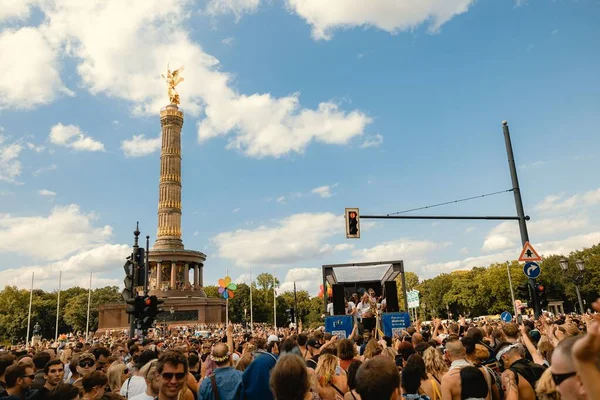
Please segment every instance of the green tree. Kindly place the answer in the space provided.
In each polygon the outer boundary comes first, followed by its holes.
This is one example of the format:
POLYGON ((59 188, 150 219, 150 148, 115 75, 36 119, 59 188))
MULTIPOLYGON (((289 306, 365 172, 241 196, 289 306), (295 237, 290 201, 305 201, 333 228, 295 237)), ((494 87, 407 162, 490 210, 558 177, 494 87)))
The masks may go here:
MULTIPOLYGON (((419 278, 417 274, 413 272, 405 272, 406 288, 407 292, 411 290, 416 289, 419 284, 419 278)), ((400 274, 395 280, 396 282, 398 298, 398 302, 400 309, 404 309, 404 294, 402 284, 402 277, 400 274)))
MULTIPOLYGON (((85 332, 87 320, 88 297, 88 293, 79 293, 71 298, 65 309, 64 319, 67 324, 71 326, 73 330, 85 332)), ((90 299, 90 322, 89 326, 91 332, 98 329, 98 309, 100 305, 108 303, 119 303, 123 301, 120 291, 116 286, 99 288, 92 291, 90 299)))
POLYGON ((203 289, 207 297, 212 298, 217 298, 222 297, 218 290, 219 287, 215 285, 211 285, 207 286, 204 286, 203 289))

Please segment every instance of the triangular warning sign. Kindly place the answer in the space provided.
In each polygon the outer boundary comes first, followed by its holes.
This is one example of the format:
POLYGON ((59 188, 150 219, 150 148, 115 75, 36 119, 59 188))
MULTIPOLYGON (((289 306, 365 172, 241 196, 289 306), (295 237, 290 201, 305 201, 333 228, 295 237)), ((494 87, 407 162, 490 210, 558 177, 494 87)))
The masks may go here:
POLYGON ((527 241, 524 246, 522 251, 518 259, 518 261, 525 262, 532 262, 541 261, 542 259, 540 256, 529 242, 527 241))

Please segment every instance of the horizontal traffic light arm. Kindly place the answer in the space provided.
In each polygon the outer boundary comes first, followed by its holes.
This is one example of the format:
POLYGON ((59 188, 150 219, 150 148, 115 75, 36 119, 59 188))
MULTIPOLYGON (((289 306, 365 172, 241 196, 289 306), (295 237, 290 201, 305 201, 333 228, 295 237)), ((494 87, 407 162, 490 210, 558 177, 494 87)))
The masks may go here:
MULTIPOLYGON (((360 215, 360 219, 414 219, 437 220, 520 220, 520 217, 516 216, 426 216, 404 215, 382 215, 378 216, 374 215, 360 215)), ((529 222, 530 217, 526 215, 525 220, 529 222)))

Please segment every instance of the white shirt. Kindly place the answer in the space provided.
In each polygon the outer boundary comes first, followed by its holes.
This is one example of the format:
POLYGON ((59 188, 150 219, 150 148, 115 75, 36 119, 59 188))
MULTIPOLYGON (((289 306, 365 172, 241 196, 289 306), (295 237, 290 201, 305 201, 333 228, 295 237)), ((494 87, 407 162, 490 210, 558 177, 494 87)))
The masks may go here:
POLYGON ((363 314, 370 312, 370 304, 368 303, 363 303, 362 301, 356 306, 358 315, 362 318, 363 314))
POLYGON ((327 313, 332 316, 334 315, 334 310, 333 303, 328 303, 327 306, 327 313))
POLYGON ((151 396, 144 392, 145 393, 140 394, 130 398, 130 400, 153 400, 154 398, 155 397, 151 396))
POLYGON ((120 391, 121 396, 131 399, 133 397, 142 394, 146 392, 147 386, 145 379, 142 377, 137 376, 133 376, 127 379, 123 384, 120 391))
POLYGON ((356 306, 353 302, 349 301, 348 302, 348 306, 346 308, 346 314, 351 314, 352 312, 356 307, 356 306))

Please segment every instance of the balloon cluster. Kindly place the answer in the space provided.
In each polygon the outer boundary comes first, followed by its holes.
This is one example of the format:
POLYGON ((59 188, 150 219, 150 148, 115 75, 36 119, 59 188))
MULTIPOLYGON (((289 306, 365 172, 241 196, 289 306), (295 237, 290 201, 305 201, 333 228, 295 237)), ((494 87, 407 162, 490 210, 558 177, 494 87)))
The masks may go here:
MULTIPOLYGON (((331 297, 332 297, 332 288, 330 284, 328 282, 326 285, 327 294, 328 298, 331 297)), ((323 285, 320 285, 320 290, 318 294, 318 297, 323 298, 324 294, 324 289, 323 285)))

